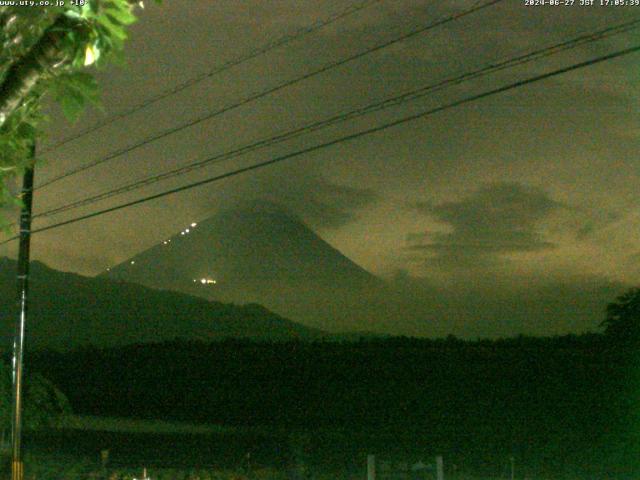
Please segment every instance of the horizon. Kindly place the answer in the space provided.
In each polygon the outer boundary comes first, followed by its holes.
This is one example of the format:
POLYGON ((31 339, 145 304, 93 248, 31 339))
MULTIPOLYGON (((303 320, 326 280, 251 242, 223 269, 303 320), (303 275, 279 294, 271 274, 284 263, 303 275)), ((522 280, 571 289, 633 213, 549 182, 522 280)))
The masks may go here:
MULTIPOLYGON (((414 334, 501 335, 582 331, 592 326, 604 303, 640 280, 640 206, 635 195, 640 178, 633 159, 639 147, 637 73, 632 55, 614 59, 443 111, 425 118, 202 187, 33 236, 32 255, 57 269, 93 275, 135 256, 191 224, 248 202, 275 202, 304 221, 317 235, 362 269, 412 291, 418 305, 407 307, 407 316, 426 318, 399 325, 397 331, 414 334), (444 325, 433 325, 428 318, 449 318, 444 325)), ((320 4, 294 2, 265 8, 259 2, 239 11, 235 2, 202 3, 185 11, 177 5, 150 5, 131 30, 128 66, 96 73, 103 88, 104 114, 92 108, 74 126, 63 121, 57 108, 49 108, 53 121, 42 144, 47 161, 36 167, 36 185, 114 154, 114 159, 35 191, 35 214, 176 168, 348 111, 545 47, 628 22, 627 10, 601 7, 525 8, 517 2, 500 2, 403 40, 340 66, 188 128, 119 155, 138 142, 240 101, 250 92, 260 92, 387 41, 469 7, 473 1, 448 1, 426 6, 411 0, 374 2, 302 37, 211 77, 204 75, 212 68, 283 35, 298 35, 305 26, 345 8, 339 2, 328 0, 320 4), (59 147, 54 145, 196 75, 206 76, 185 90, 59 147), (174 45, 165 42, 165 15, 170 15, 187 34, 176 36, 174 45)), ((93 204, 34 220, 37 227, 246 166, 441 105, 628 46, 640 38, 636 27, 617 28, 616 32, 516 66, 436 90, 437 94, 405 103, 236 158, 227 166, 210 166, 93 204)), ((0 247, 0 254, 15 257, 16 242, 0 247)), ((280 314, 289 313, 285 306, 273 304, 280 314)))
MULTIPOLYGON (((349 340, 352 336, 355 341, 360 337, 395 338, 412 338, 422 340, 440 341, 452 338, 471 343, 476 342, 518 339, 522 337, 529 338, 546 338, 550 339, 577 336, 601 335, 603 331, 602 323, 605 318, 605 307, 617 299, 618 295, 607 299, 598 313, 593 319, 593 323, 580 331, 548 332, 535 332, 517 331, 506 334, 498 332, 493 335, 460 335, 455 332, 449 331, 439 332, 435 334, 414 334, 407 332, 379 329, 367 329, 367 324, 360 325, 353 328, 321 328, 317 325, 310 325, 293 316, 289 316, 274 312, 282 318, 299 325, 316 329, 320 332, 319 338, 329 338, 334 337, 338 340, 349 340)), ((57 285, 63 289, 52 290, 59 294, 72 288, 77 289, 78 282, 75 280, 67 287, 63 277, 57 277, 58 274, 75 276, 92 281, 84 288, 88 295, 95 295, 103 290, 101 282, 113 282, 117 285, 126 284, 140 285, 138 289, 142 291, 143 297, 150 294, 144 292, 154 292, 162 298, 164 290, 169 298, 183 295, 189 298, 193 298, 195 302, 201 302, 242 307, 256 305, 261 308, 265 308, 262 304, 255 302, 229 302, 207 295, 198 294, 188 290, 183 292, 164 288, 156 288, 119 278, 108 278, 103 275, 93 276, 86 276, 73 272, 66 272, 56 271, 41 261, 35 260, 30 263, 36 267, 33 271, 35 275, 35 292, 32 298, 35 308, 34 312, 38 312, 43 305, 52 305, 52 298, 47 298, 48 293, 40 292, 43 278, 37 278, 42 268, 53 271, 55 276, 51 278, 47 272, 46 281, 57 279, 57 285)), ((138 319, 142 321, 153 321, 153 310, 138 319)), ((11 280, 4 286, 7 293, 12 290, 13 284, 11 280)), ((210 341, 222 341, 235 337, 215 337, 210 341)), ((4 257, 0 257, 1 262, 9 261, 15 264, 15 260, 4 257)), ((260 338, 251 338, 240 336, 248 341, 261 341, 260 338)), ((58 307, 64 309, 66 304, 62 302, 58 307)), ((108 313, 103 319, 108 323, 109 319, 108 313)), ((80 315, 88 315, 88 313, 79 312, 80 315)), ((199 340, 185 337, 185 340, 199 340)), ((277 341, 289 341, 285 338, 277 341)), ((5 273, 10 280, 11 275, 5 273)), ((266 311, 272 310, 266 306, 266 311)), ((264 341, 271 341, 267 337, 264 341)), ((313 341, 312 337, 307 341, 313 341)), ((156 341, 168 341, 165 339, 156 341)), ((152 339, 147 341, 156 342, 152 339)))

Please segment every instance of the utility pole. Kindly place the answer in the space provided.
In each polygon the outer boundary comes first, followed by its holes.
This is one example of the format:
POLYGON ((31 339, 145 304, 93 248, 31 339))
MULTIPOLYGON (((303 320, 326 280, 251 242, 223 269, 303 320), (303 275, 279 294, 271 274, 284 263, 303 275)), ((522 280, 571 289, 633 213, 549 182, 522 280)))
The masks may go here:
POLYGON ((25 169, 21 196, 22 202, 20 221, 19 250, 17 272, 18 305, 19 313, 14 340, 12 365, 13 369, 12 437, 12 480, 23 480, 24 474, 21 452, 21 446, 23 398, 22 394, 23 386, 23 359, 24 337, 28 306, 28 286, 31 226, 34 178, 35 140, 31 146, 30 159, 30 165, 25 169))

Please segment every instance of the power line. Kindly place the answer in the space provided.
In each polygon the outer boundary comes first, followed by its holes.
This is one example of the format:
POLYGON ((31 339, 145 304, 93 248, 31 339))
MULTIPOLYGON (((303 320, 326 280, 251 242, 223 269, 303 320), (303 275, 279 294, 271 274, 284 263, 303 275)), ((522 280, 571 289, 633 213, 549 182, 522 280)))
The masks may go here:
POLYGON ((256 150, 269 146, 339 123, 418 99, 441 89, 485 76, 499 71, 528 63, 606 38, 633 30, 640 25, 640 18, 628 22, 608 27, 594 32, 586 33, 565 41, 520 55, 516 57, 488 65, 477 70, 443 80, 369 105, 302 126, 293 130, 258 141, 163 173, 150 176, 110 190, 39 213, 34 218, 50 216, 91 204, 165 180, 186 174, 192 171, 235 158, 256 150))
POLYGON ((60 141, 48 148, 44 149, 42 153, 48 153, 66 144, 89 134, 117 121, 125 118, 157 102, 174 95, 198 83, 267 53, 273 50, 287 45, 338 21, 383 0, 366 0, 342 10, 299 30, 292 34, 282 36, 242 55, 228 61, 209 71, 190 78, 171 88, 163 91, 126 110, 115 114, 79 132, 60 141))
POLYGON ((508 68, 520 65, 601 39, 614 35, 626 32, 638 26, 640 20, 634 20, 622 24, 606 28, 596 32, 585 34, 573 39, 541 49, 498 63, 493 63, 481 69, 452 78, 378 102, 359 109, 337 115, 324 120, 318 121, 282 134, 259 141, 161 174, 151 176, 105 192, 40 213, 35 217, 45 217, 87 205, 164 180, 188 173, 193 170, 234 158, 263 147, 270 146, 306 133, 310 132, 383 109, 417 99, 448 86, 457 84, 508 68))
POLYGON ((366 49, 343 59, 331 62, 324 66, 284 82, 214 111, 201 116, 195 119, 146 138, 141 141, 116 151, 102 158, 70 170, 39 185, 35 190, 43 188, 68 177, 87 170, 103 163, 114 159, 152 142, 158 140, 245 105, 271 94, 326 72, 360 58, 445 24, 449 23, 503 1, 504 0, 490 0, 480 5, 475 5, 463 11, 446 17, 377 45, 366 49))
MULTIPOLYGON (((538 75, 458 100, 454 102, 415 114, 352 134, 286 154, 269 160, 185 185, 94 212, 33 230, 32 233, 38 233, 74 223, 126 208, 221 180, 278 163, 305 154, 320 150, 378 132, 450 109, 488 97, 572 71, 583 68, 609 60, 640 51, 640 45, 622 50, 538 75)), ((2 245, 18 238, 15 236, 0 243, 2 245)))

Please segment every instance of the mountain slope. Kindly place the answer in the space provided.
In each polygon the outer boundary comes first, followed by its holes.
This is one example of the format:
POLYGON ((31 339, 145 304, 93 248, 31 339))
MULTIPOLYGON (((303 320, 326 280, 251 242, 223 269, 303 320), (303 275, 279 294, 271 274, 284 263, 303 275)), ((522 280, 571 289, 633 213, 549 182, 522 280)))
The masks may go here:
POLYGON ((308 324, 340 331, 369 328, 372 319, 384 314, 384 297, 388 296, 385 283, 350 260, 318 236, 299 220, 274 205, 255 205, 224 211, 197 224, 193 224, 178 234, 110 269, 102 275, 109 278, 126 280, 156 288, 176 290, 220 301, 257 302, 278 313, 308 324))
MULTIPOLYGON (((317 337, 322 332, 307 328, 271 312, 260 305, 250 304, 241 306, 213 302, 176 292, 154 290, 143 286, 101 278, 91 278, 53 270, 38 262, 33 262, 30 289, 30 313, 27 331, 29 347, 41 347, 66 348, 90 344, 106 346, 180 338, 201 340, 234 337, 275 340, 317 337)), ((0 314, 4 320, 0 328, 5 347, 10 345, 15 316, 15 261, 0 257, 0 314)))

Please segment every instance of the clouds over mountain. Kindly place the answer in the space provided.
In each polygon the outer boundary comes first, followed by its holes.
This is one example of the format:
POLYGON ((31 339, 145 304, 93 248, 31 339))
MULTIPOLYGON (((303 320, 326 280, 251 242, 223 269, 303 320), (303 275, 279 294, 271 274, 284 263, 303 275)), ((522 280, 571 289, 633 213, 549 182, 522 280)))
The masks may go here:
POLYGON ((373 203, 378 198, 372 189, 359 188, 343 184, 335 183, 319 174, 310 172, 302 172, 295 169, 297 173, 295 177, 284 175, 280 171, 266 172, 262 175, 254 177, 241 184, 233 184, 229 189, 225 189, 224 196, 228 204, 230 199, 235 203, 241 205, 248 199, 252 201, 267 202, 279 205, 303 219, 315 228, 322 229, 336 229, 351 223, 356 220, 360 211, 373 203))

